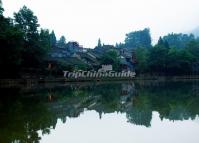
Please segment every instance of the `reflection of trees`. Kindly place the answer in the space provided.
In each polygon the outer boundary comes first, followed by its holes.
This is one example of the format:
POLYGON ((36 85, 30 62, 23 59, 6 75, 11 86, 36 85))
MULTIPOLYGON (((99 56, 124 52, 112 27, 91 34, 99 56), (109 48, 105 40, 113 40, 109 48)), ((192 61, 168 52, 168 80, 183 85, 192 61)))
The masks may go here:
POLYGON ((24 143, 35 142, 35 143, 39 142, 40 137, 38 135, 37 131, 40 130, 44 133, 49 133, 50 129, 50 127, 55 125, 57 121, 52 118, 53 117, 52 115, 47 109, 43 103, 39 103, 38 99, 31 98, 31 100, 24 98, 23 98, 16 94, 16 92, 4 92, 3 96, 1 91, 1 95, 0 112, 0 142, 5 143, 10 143, 15 141, 17 142, 24 143))
POLYGON ((40 139, 37 132, 40 130, 45 134, 50 132, 50 128, 55 128, 58 119, 60 119, 64 122, 66 122, 68 117, 77 117, 86 110, 96 110, 101 118, 103 114, 117 112, 126 113, 126 115, 128 122, 138 125, 143 125, 147 127, 151 127, 152 111, 159 111, 161 119, 166 118, 172 120, 185 120, 190 118, 193 119, 199 114, 199 96, 195 96, 190 87, 191 85, 187 83, 161 83, 150 85, 151 84, 144 85, 129 83, 113 83, 111 84, 87 85, 77 85, 53 88, 49 89, 44 89, 37 91, 26 93, 22 93, 17 89, 7 90, 1 91, 1 95, 6 95, 0 97, 0 142, 12 142, 17 140, 21 142, 39 142, 40 139))
POLYGON ((147 127, 150 127, 151 126, 151 122, 150 124, 152 117, 152 112, 149 110, 140 110, 136 108, 132 108, 132 109, 127 111, 126 114, 127 119, 129 120, 127 121, 136 125, 143 125, 147 127))
POLYGON ((188 120, 191 116, 189 111, 187 111, 187 109, 185 107, 181 106, 176 106, 178 107, 174 106, 176 107, 171 107, 171 108, 168 118, 171 120, 188 120))
POLYGON ((146 96, 149 98, 151 106, 151 110, 160 112, 160 117, 161 119, 166 118, 172 120, 182 120, 190 118, 193 119, 199 114, 199 96, 195 96, 193 92, 191 87, 191 83, 187 82, 163 82, 165 83, 161 83, 150 86, 147 83, 147 86, 137 86, 137 90, 139 91, 139 97, 142 96, 142 97, 146 96))
POLYGON ((133 102, 134 102, 134 106, 127 110, 126 113, 128 115, 126 115, 129 122, 137 125, 143 125, 147 127, 149 127, 152 125, 150 124, 152 117, 152 112, 150 100, 148 96, 144 96, 144 93, 143 96, 136 96, 136 97, 133 102))

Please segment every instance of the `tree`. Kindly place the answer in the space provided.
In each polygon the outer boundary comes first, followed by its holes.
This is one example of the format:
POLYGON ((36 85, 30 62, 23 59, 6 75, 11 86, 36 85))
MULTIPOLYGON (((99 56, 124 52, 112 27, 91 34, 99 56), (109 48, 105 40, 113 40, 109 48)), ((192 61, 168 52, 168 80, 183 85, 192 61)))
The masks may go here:
POLYGON ((167 67, 169 74, 175 74, 173 75, 178 74, 181 72, 181 65, 179 64, 180 62, 180 55, 179 57, 180 53, 180 49, 173 47, 169 49, 168 53, 168 57, 167 61, 168 61, 167 67))
POLYGON ((24 7, 20 9, 18 13, 14 13, 14 16, 16 24, 25 34, 24 35, 24 41, 25 39, 28 43, 29 42, 34 39, 34 41, 37 37, 38 39, 38 30, 37 30, 39 26, 37 17, 34 15, 32 11, 25 6, 22 6, 24 7))
POLYGON ((49 32, 45 30, 41 30, 41 31, 39 34, 38 28, 39 26, 37 18, 32 11, 25 6, 24 7, 20 9, 18 13, 14 13, 15 20, 17 28, 18 26, 24 34, 24 42, 22 54, 23 62, 23 67, 28 68, 36 68, 43 66, 44 58, 46 54, 47 50, 45 49, 48 49, 50 40, 49 32))
POLYGON ((169 46, 172 47, 181 48, 185 48, 188 43, 195 39, 194 36, 195 35, 189 34, 191 35, 185 34, 181 34, 183 33, 178 34, 172 33, 170 34, 169 34, 163 37, 163 40, 168 42, 169 46))
POLYGON ((141 72, 139 73, 143 73, 147 71, 148 69, 148 49, 146 48, 136 48, 135 51, 137 62, 136 71, 141 72))
POLYGON ((146 28, 144 30, 129 32, 131 33, 126 34, 125 43, 126 48, 134 48, 143 47, 147 47, 145 48, 151 47, 151 40, 150 29, 146 28))
POLYGON ((180 50, 178 58, 179 63, 177 64, 179 64, 181 69, 180 68, 180 73, 178 74, 190 74, 190 73, 192 70, 192 65, 194 56, 188 51, 184 49, 182 50, 180 50))
POLYGON ((154 73, 168 75, 186 75, 191 73, 192 69, 192 65, 195 59, 196 62, 196 60, 199 55, 198 56, 199 49, 196 43, 195 42, 188 44, 190 45, 186 48, 183 48, 169 47, 167 41, 165 41, 160 37, 158 44, 149 50, 149 60, 148 58, 149 63, 150 71, 154 73))
POLYGON ((64 48, 65 48, 66 44, 66 40, 65 36, 61 36, 59 40, 57 45, 59 46, 57 47, 64 48))
POLYGON ((57 41, 56 36, 53 30, 50 35, 50 44, 52 48, 56 47, 56 45, 57 41))
POLYGON ((102 47, 101 40, 99 37, 98 42, 98 43, 97 47, 100 48, 102 47))
POLYGON ((43 54, 46 54, 49 50, 51 47, 51 40, 50 36, 51 36, 48 29, 41 29, 39 36, 40 47, 41 47, 43 48, 39 49, 43 51, 43 54))
POLYGON ((41 48, 38 43, 39 39, 39 35, 38 30, 37 30, 39 26, 38 21, 36 16, 34 16, 33 12, 25 6, 19 10, 19 12, 15 13, 14 12, 14 16, 16 25, 24 34, 24 44, 22 53, 23 63, 23 67, 35 67, 39 65, 39 57, 41 57, 40 52, 40 48, 41 48))
POLYGON ((106 52, 101 58, 101 64, 109 64, 113 65, 113 69, 116 70, 118 70, 120 61, 119 58, 119 57, 118 53, 114 50, 110 50, 106 52))
POLYGON ((2 6, 2 1, 0 0, 0 16, 4 14, 3 13, 4 10, 2 6))
POLYGON ((21 56, 22 47, 23 43, 23 34, 20 30, 19 28, 15 27, 11 20, 2 16, 0 16, 0 56, 0 68, 1 66, 0 74, 1 78, 10 77, 16 76, 19 71, 22 59, 21 56))
POLYGON ((166 73, 167 71, 167 66, 168 54, 169 48, 167 46, 166 42, 163 41, 161 37, 160 38, 157 45, 154 46, 154 47, 149 50, 149 64, 150 70, 158 73, 166 73))
POLYGON ((194 56, 195 62, 199 62, 199 41, 197 40, 192 40, 192 41, 188 43, 186 49, 194 56))

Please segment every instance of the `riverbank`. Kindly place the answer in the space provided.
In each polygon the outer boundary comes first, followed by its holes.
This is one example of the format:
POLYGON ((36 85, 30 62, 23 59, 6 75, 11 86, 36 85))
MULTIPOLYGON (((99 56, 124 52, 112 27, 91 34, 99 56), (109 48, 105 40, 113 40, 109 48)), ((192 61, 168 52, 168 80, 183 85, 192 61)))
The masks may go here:
POLYGON ((107 82, 124 81, 161 81, 187 81, 191 80, 191 81, 195 80, 199 80, 199 76, 195 76, 191 75, 192 76, 139 76, 135 77, 111 78, 76 78, 78 79, 72 78, 36 78, 18 79, 0 79, 0 86, 7 86, 24 85, 35 85, 39 84, 56 83, 74 83, 95 82, 107 82))

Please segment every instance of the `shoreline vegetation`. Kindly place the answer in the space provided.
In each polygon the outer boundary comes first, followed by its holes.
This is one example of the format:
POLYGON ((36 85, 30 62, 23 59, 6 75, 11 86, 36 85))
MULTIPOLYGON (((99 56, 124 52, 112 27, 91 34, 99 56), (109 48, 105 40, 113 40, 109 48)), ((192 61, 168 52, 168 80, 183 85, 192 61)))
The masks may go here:
MULTIPOLYGON (((65 81, 72 82, 77 80, 70 80, 63 78, 63 71, 75 72, 78 71, 98 71, 102 65, 110 65, 113 69, 111 70, 116 72, 129 71, 135 72, 137 77, 133 78, 134 80, 139 79, 164 79, 159 77, 167 77, 166 79, 194 79, 190 77, 198 79, 199 71, 199 38, 194 36, 193 34, 171 33, 159 38, 158 42, 154 45, 152 45, 152 40, 149 27, 138 31, 133 31, 126 34, 124 42, 119 42, 114 45, 109 45, 105 44, 99 39, 96 47, 89 47, 85 48, 75 41, 67 41, 65 37, 62 35, 58 41, 53 30, 45 29, 41 28, 38 21, 37 16, 34 15, 33 11, 25 6, 21 8, 18 12, 14 13, 13 19, 3 16, 4 8, 0 0, 0 68, 1 66, 0 75, 0 82, 10 79, 13 81, 28 81, 33 79, 38 82, 55 81, 65 81)), ((77 79, 80 81, 88 81, 92 79, 77 79)), ((97 80, 107 80, 110 78, 105 78, 103 79, 94 79, 97 80)), ((119 81, 127 78, 122 78, 119 81)), ((118 80, 116 78, 111 80, 118 80)))

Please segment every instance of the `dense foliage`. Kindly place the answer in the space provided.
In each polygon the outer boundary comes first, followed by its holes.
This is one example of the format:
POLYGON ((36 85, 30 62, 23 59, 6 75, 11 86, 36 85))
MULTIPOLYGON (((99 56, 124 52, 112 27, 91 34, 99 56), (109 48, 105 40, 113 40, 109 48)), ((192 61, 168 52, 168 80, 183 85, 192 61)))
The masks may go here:
POLYGON ((151 39, 150 30, 147 28, 146 28, 143 30, 131 32, 127 34, 126 33, 125 43, 125 47, 130 48, 145 47, 151 47, 151 39))
MULTIPOLYGON (((1 69, 0 74, 3 75, 9 75, 9 71, 12 70, 12 72, 15 72, 20 65, 22 61, 21 56, 22 47, 23 43, 23 33, 20 29, 15 26, 11 20, 11 19, 3 17, 3 15, 1 15, 0 16, 0 51, 0 65, 1 69)), ((1 7, 1 14, 2 14, 3 10, 1 7)))
POLYGON ((106 64, 106 65, 110 64, 113 65, 113 70, 117 70, 116 71, 119 69, 119 65, 120 61, 119 56, 117 52, 113 50, 110 50, 106 52, 101 58, 101 64, 106 64))
POLYGON ((194 35, 190 34, 191 35, 183 34, 179 33, 181 34, 170 33, 172 34, 169 34, 163 37, 163 40, 168 42, 169 46, 172 47, 181 48, 185 48, 187 44, 193 40, 194 40, 194 35))
POLYGON ((49 50, 51 46, 51 42, 49 30, 43 30, 45 29, 38 30, 39 26, 37 17, 34 15, 32 11, 25 6, 18 11, 20 12, 14 13, 14 19, 6 18, 2 15, 3 10, 4 9, 0 8, 1 12, 0 19, 0 45, 1 43, 0 52, 0 60, 1 72, 0 70, 1 77, 7 77, 16 76, 21 72, 25 71, 27 69, 40 69, 40 70, 44 68, 43 64, 48 51, 49 50))
POLYGON ((136 60, 135 69, 138 75, 139 74, 143 74, 166 75, 182 75, 199 74, 199 39, 194 37, 192 34, 186 34, 178 33, 180 34, 172 33, 167 35, 162 38, 163 37, 160 37, 158 43, 153 46, 151 44, 151 38, 149 29, 145 28, 144 30, 130 32, 129 34, 126 34, 126 38, 124 43, 119 43, 116 44, 116 48, 121 49, 129 49, 129 52, 131 52, 133 48, 135 51, 136 60))
POLYGON ((56 43, 57 41, 56 36, 53 30, 50 34, 50 43, 52 48, 55 48, 56 47, 56 43))
MULTIPOLYGON (((148 49, 146 48, 138 48, 136 49, 137 61, 138 61, 137 66, 137 71, 140 73, 149 73, 165 75, 189 75, 195 73, 193 74, 197 74, 199 73, 199 69, 196 67, 199 67, 199 41, 196 39, 194 39, 187 44, 186 44, 185 48, 179 47, 175 47, 169 46, 168 42, 160 38, 157 44, 153 47, 148 49)), ((185 43, 187 42, 186 40, 185 43)))
POLYGON ((3 13, 3 9, 1 0, 0 1, 0 15, 4 14, 3 13))

